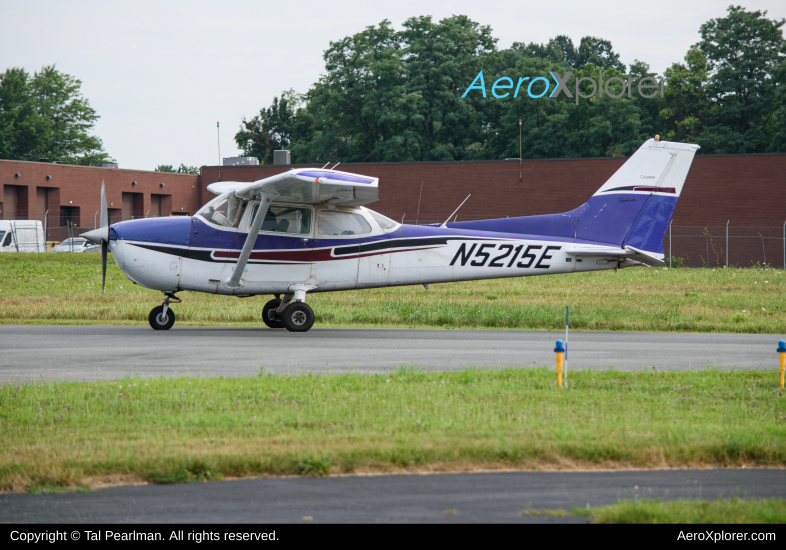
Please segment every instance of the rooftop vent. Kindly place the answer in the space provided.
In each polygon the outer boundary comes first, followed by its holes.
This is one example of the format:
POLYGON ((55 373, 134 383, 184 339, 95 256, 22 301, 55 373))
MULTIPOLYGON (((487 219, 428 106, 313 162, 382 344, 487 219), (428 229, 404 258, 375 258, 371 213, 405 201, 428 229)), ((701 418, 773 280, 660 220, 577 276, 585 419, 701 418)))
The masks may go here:
POLYGON ((254 157, 227 157, 223 159, 223 166, 258 166, 259 162, 258 158, 254 157))
POLYGON ((291 164, 290 159, 290 150, 275 150, 273 157, 273 165, 287 165, 291 164))

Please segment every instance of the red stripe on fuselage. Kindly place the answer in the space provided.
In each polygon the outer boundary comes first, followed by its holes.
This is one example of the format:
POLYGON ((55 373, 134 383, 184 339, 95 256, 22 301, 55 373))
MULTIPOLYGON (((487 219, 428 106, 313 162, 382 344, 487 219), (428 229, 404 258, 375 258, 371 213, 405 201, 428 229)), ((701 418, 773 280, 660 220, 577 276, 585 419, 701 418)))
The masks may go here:
MULTIPOLYGON (((250 254, 249 261, 269 261, 292 262, 332 261, 379 255, 430 249, 439 248, 436 246, 430 246, 426 247, 410 248, 396 250, 384 249, 365 253, 351 254, 336 256, 332 254, 334 249, 330 248, 297 250, 271 251, 255 251, 250 254)), ((241 251, 214 250, 212 256, 217 259, 238 259, 241 251)))

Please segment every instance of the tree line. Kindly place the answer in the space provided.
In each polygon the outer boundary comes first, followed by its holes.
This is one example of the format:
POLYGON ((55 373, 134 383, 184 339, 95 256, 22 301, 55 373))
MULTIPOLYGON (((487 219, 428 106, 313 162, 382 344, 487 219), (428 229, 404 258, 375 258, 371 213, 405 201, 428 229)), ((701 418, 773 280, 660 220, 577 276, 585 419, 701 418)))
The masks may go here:
POLYGON ((763 12, 730 5, 725 16, 709 20, 699 28, 700 41, 687 50, 684 61, 674 63, 661 75, 652 74, 647 63, 636 60, 627 68, 608 40, 587 36, 576 46, 568 36, 557 36, 544 44, 516 42, 508 49, 498 49, 490 28, 459 14, 436 22, 427 16, 409 18, 398 31, 387 20, 331 44, 324 54, 325 72, 305 94, 285 91, 255 116, 244 120, 234 139, 245 156, 253 156, 270 165, 275 149, 290 149, 293 163, 332 162, 387 162, 519 158, 519 119, 521 123, 522 158, 545 158, 630 156, 645 140, 656 134, 667 140, 698 143, 703 154, 786 152, 786 42, 781 29, 785 20, 772 20, 763 12), (515 83, 520 77, 572 73, 567 88, 573 91, 576 78, 593 77, 597 83, 601 69, 605 80, 664 76, 668 79, 663 94, 650 99, 627 93, 618 99, 603 96, 577 102, 565 96, 535 99, 524 93, 502 99, 486 98, 477 90, 462 96, 481 70, 487 86, 505 76, 515 83))
POLYGON ((68 164, 80 164, 85 165, 115 162, 103 149, 102 139, 89 133, 99 117, 81 92, 81 80, 57 70, 52 64, 31 75, 22 68, 10 68, 0 75, 0 158, 6 159, 36 161, 43 158, 68 164))
MULTIPOLYGON (((388 20, 331 44, 324 54, 325 72, 304 95, 287 90, 251 119, 244 118, 234 140, 245 156, 253 156, 270 165, 275 149, 290 149, 292 162, 382 162, 519 158, 519 128, 523 158, 629 156, 646 139, 658 133, 666 140, 699 143, 702 154, 786 152, 786 42, 781 31, 785 21, 768 19, 766 11, 749 11, 739 6, 729 6, 725 17, 713 18, 699 27, 700 40, 687 51, 683 61, 674 63, 659 76, 645 63, 636 59, 628 68, 608 40, 586 36, 576 46, 568 36, 557 36, 544 44, 516 42, 509 48, 500 50, 490 28, 459 14, 436 22, 427 16, 409 18, 397 31, 388 20), (667 77, 664 93, 650 99, 627 93, 618 99, 598 95, 577 102, 564 95, 534 99, 524 92, 502 99, 484 97, 478 90, 464 93, 482 70, 488 88, 502 77, 517 82, 520 77, 572 73, 566 87, 574 91, 576 79, 622 78, 667 77)), ((10 68, 0 75, 0 158, 26 160, 43 158, 73 164, 98 164, 114 161, 104 150, 102 140, 91 133, 98 115, 81 93, 81 81, 51 65, 31 75, 21 68, 10 68)), ((198 172, 196 167, 159 165, 158 171, 198 172)))

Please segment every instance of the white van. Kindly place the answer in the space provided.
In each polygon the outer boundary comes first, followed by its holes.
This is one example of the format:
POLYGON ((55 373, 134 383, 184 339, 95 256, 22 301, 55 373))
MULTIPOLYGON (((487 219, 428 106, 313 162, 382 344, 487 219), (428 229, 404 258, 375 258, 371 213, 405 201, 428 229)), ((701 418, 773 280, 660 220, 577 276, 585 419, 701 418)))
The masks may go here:
POLYGON ((41 221, 27 220, 0 220, 0 252, 45 252, 45 241, 43 227, 41 221))

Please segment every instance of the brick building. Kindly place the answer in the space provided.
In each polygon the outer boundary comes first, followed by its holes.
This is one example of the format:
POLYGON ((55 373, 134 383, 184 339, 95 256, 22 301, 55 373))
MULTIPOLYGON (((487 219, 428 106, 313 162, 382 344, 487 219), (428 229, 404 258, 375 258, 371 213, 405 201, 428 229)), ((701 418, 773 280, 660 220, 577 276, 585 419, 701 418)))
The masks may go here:
POLYGON ((33 219, 47 222, 47 241, 62 241, 66 233, 62 228, 70 224, 78 228, 92 228, 99 220, 101 182, 105 183, 109 213, 111 222, 136 218, 164 216, 175 214, 192 214, 201 206, 199 176, 191 175, 96 167, 88 167, 49 163, 0 160, 0 183, 2 187, 0 206, 0 219, 33 219))
MULTIPOLYGON (((470 194, 473 194, 458 214, 459 220, 536 215, 566 211, 581 206, 624 162, 625 158, 593 158, 587 159, 528 160, 521 163, 521 181, 518 161, 492 161, 342 164, 338 169, 380 178, 380 200, 370 207, 398 221, 426 223, 442 221, 470 194)), ((782 225, 786 219, 786 201, 774 200, 786 186, 786 154, 696 156, 674 214, 674 225, 687 226, 723 225, 729 220, 738 226, 782 225)), ((285 166, 263 165, 255 166, 221 167, 221 181, 254 181, 277 174, 291 167, 285 166)), ((208 184, 218 181, 218 167, 202 167, 201 185, 205 199, 211 194, 204 190, 208 184)))
MULTIPOLYGON (((521 181, 519 161, 499 161, 342 164, 339 169, 380 178, 380 200, 369 207, 400 222, 411 223, 443 222, 468 195, 472 195, 458 213, 458 221, 490 218, 535 215, 568 211, 580 206, 625 162, 624 158, 583 159, 528 160, 521 163, 521 181)), ((786 190, 786 154, 696 156, 673 216, 672 236, 667 233, 663 243, 666 255, 679 257, 689 266, 723 266, 728 255, 729 265, 748 266, 758 263, 786 267, 786 201, 779 199, 781 190, 786 190)), ((221 167, 221 180, 226 181, 254 181, 280 173, 290 167, 264 165, 239 167, 221 167)), ((208 184, 218 181, 218 167, 203 167, 200 183, 206 200, 212 195, 204 189, 208 184)))
MULTIPOLYGON (((421 223, 442 222, 469 194, 473 195, 458 213, 458 220, 545 214, 570 210, 582 204, 625 162, 624 158, 528 160, 521 163, 521 181, 518 161, 499 161, 342 164, 339 169, 380 178, 380 200, 370 207, 398 221, 421 223)), ((786 189, 786 154, 696 156, 672 221, 676 232, 672 237, 674 254, 688 259, 690 265, 713 265, 725 262, 725 226, 729 222, 731 263, 744 266, 756 261, 784 265, 782 227, 786 221, 786 201, 779 200, 781 190, 786 189)), ((48 228, 64 227, 69 221, 79 227, 93 227, 99 207, 101 180, 106 184, 111 220, 193 213, 213 196, 205 186, 219 180, 219 166, 203 166, 201 176, 120 169, 0 160, 0 184, 3 188, 0 218, 42 219, 48 209, 48 228)), ((254 181, 288 170, 289 166, 264 165, 260 166, 221 166, 220 173, 222 181, 254 181)), ((47 235, 49 240, 63 239, 54 229, 47 235)))

